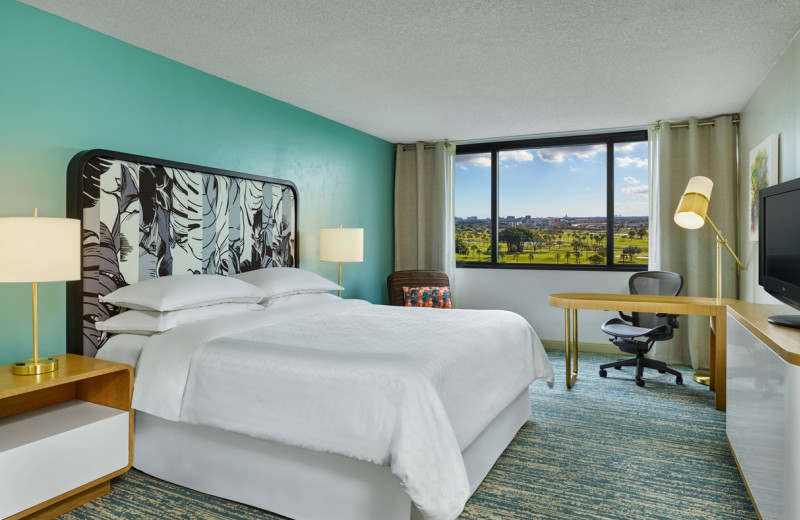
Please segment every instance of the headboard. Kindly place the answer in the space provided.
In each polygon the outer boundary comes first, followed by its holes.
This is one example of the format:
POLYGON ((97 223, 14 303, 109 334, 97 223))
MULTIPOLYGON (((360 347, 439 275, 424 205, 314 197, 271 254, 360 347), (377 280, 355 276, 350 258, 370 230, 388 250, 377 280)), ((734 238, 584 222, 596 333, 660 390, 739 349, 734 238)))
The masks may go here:
POLYGON ((67 216, 82 221, 82 280, 67 283, 67 352, 94 356, 106 339, 93 325, 119 312, 119 308, 99 302, 98 298, 120 287, 150 278, 175 274, 230 274, 274 266, 295 267, 298 261, 297 238, 297 188, 287 181, 105 150, 94 149, 76 154, 68 165, 67 216))

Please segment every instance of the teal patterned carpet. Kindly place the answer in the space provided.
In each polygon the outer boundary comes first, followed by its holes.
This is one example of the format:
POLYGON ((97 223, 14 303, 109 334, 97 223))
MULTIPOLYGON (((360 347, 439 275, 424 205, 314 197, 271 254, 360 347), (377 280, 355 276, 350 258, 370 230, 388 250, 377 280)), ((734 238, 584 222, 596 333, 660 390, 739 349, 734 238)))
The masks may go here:
MULTIPOLYGON (((645 388, 634 385, 632 369, 611 370, 607 379, 598 378, 598 365, 615 357, 588 353, 580 355, 580 377, 571 391, 564 385, 564 357, 562 351, 551 351, 550 356, 556 372, 556 386, 551 390, 539 381, 531 389, 532 416, 470 500, 460 518, 464 520, 605 519, 703 519, 757 519, 725 438, 725 413, 714 409, 714 394, 692 380, 690 368, 683 370, 685 384, 677 387, 673 377, 648 370, 645 388)), ((58 518, 66 520, 115 519, 212 519, 263 520, 284 518, 257 509, 215 498, 154 479, 133 469, 112 482, 111 493, 58 518)))

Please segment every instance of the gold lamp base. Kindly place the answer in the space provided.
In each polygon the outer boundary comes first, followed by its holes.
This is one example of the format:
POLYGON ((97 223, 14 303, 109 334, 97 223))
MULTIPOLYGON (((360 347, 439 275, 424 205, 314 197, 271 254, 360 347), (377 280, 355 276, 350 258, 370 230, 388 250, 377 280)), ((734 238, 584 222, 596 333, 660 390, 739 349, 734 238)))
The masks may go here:
POLYGON ((38 358, 38 362, 34 362, 33 358, 16 362, 12 367, 12 373, 16 375, 37 375, 52 372, 58 370, 58 359, 51 357, 38 358))
POLYGON ((696 371, 693 376, 694 381, 698 383, 706 386, 710 386, 710 372, 705 370, 701 371, 696 371))

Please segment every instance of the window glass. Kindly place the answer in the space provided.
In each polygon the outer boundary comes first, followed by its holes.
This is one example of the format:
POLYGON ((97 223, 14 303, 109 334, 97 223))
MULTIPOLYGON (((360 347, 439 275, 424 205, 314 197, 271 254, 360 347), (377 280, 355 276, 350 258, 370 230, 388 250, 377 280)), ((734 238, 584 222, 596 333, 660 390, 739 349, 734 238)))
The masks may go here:
POLYGON ((621 264, 631 263, 638 264, 648 264, 649 219, 648 155, 648 146, 646 142, 629 142, 614 144, 614 261, 621 264))
POLYGON ((455 168, 456 262, 467 262, 489 263, 491 259, 491 153, 486 153, 456 155, 455 168))
POLYGON ((606 199, 606 145, 568 146, 504 151, 499 153, 499 263, 554 264, 578 264, 598 260, 594 255, 600 254, 599 263, 604 264, 607 204, 606 199))

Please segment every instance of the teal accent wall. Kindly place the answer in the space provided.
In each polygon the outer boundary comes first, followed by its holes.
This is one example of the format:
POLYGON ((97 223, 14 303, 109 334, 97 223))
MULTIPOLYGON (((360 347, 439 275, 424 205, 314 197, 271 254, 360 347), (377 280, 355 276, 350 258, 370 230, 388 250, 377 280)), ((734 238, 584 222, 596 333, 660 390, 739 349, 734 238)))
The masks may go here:
MULTIPOLYGON (((337 265, 318 262, 318 230, 322 227, 365 227, 364 262, 342 265, 343 296, 386 303, 385 281, 393 266, 392 204, 394 157, 392 144, 364 133, 11 0, 0 1, 0 217, 30 215, 35 205, 41 216, 54 217, 66 215, 66 167, 73 154, 86 149, 100 148, 291 180, 299 187, 299 266, 336 280, 337 265)), ((0 284, 0 365, 31 356, 32 337, 30 284, 0 284)), ((40 354, 53 355, 65 352, 65 283, 39 284, 40 354)))

